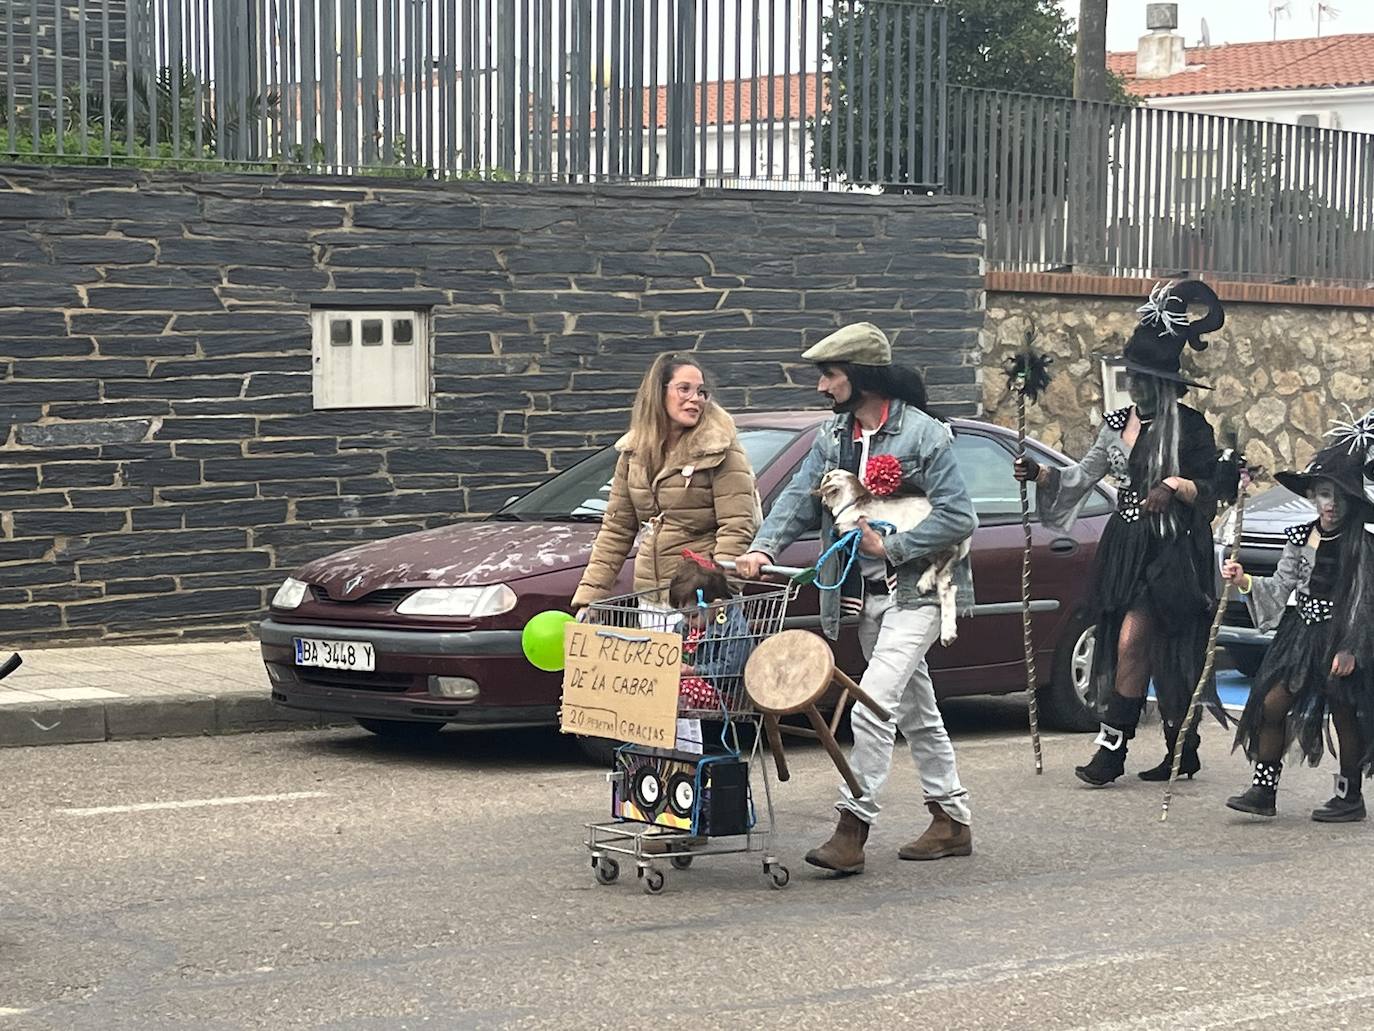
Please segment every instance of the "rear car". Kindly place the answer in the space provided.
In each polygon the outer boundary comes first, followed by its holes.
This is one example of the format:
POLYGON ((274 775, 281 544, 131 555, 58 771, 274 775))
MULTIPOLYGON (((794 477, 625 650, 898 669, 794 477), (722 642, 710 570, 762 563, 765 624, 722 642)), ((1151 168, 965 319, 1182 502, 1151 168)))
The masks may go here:
MULTIPOLYGON (((533 614, 567 606, 586 564, 605 507, 617 454, 608 448, 555 476, 485 521, 454 524, 354 547, 308 563, 284 581, 258 631, 275 701, 287 707, 352 718, 378 734, 411 736, 432 733, 449 723, 471 727, 555 725, 561 678, 532 668, 521 654, 520 629, 533 614)), ((1015 692, 1024 689, 1020 595, 1022 535, 1018 492, 1011 473, 1016 437, 1006 429, 978 421, 955 421, 955 451, 981 521, 971 546, 977 604, 973 618, 962 622, 957 642, 930 654, 937 692, 944 697, 1015 692)), ((1097 726, 1087 692, 1093 633, 1082 612, 1097 542, 1114 505, 1113 495, 1103 486, 1069 536, 1033 525, 1033 626, 1045 722, 1074 730, 1097 726)), ((737 421, 767 510, 807 453, 824 413, 807 412, 741 416, 737 421)), ((788 627, 819 628, 819 593, 805 587, 789 611, 788 627)), ((810 566, 821 548, 815 536, 796 542, 778 558, 785 565, 810 566)), ((840 665, 857 677, 864 664, 852 630, 835 647, 840 665)), ((1038 462, 1064 465, 1068 459, 1033 441, 1027 445, 1038 462)), ((632 562, 628 559, 617 587, 630 590, 632 562)))

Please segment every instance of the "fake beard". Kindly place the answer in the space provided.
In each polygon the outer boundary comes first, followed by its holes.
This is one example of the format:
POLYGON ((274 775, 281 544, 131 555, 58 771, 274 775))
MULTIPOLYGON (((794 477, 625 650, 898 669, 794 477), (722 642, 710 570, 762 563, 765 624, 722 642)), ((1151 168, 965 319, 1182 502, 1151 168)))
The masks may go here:
POLYGON ((838 414, 843 414, 851 412, 855 410, 860 402, 860 398, 858 392, 851 389, 851 393, 849 398, 842 402, 835 399, 833 395, 826 393, 823 395, 831 402, 832 412, 838 414))

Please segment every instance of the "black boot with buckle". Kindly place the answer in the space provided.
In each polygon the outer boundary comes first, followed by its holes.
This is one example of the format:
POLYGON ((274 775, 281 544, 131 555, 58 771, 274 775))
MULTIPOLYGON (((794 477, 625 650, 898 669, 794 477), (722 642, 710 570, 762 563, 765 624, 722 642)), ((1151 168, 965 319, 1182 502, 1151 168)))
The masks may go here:
POLYGON ((1353 777, 1338 774, 1334 776, 1335 784, 1335 795, 1323 805, 1312 812, 1311 816, 1314 821, 1330 823, 1343 822, 1358 822, 1366 819, 1366 810, 1358 774, 1353 777))
POLYGON ((1098 737, 1093 741, 1099 748, 1087 765, 1075 767, 1075 773, 1080 780, 1093 786, 1105 786, 1123 775, 1129 740, 1134 736, 1144 704, 1144 698, 1129 698, 1113 693, 1108 702, 1098 737))
POLYGON ((1243 794, 1229 798, 1226 802, 1228 808, 1241 812, 1259 816, 1272 817, 1276 816, 1276 795, 1283 764, 1258 761, 1254 767, 1252 784, 1243 794))

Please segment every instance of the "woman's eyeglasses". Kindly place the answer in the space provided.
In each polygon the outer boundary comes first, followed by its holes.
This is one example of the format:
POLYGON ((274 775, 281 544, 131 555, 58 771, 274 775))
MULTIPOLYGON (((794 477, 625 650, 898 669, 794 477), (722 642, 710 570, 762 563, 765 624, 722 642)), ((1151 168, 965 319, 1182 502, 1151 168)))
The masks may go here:
POLYGON ((703 402, 709 402, 711 395, 710 390, 704 387, 695 388, 689 384, 684 383, 672 384, 672 389, 678 398, 683 402, 696 398, 703 402))

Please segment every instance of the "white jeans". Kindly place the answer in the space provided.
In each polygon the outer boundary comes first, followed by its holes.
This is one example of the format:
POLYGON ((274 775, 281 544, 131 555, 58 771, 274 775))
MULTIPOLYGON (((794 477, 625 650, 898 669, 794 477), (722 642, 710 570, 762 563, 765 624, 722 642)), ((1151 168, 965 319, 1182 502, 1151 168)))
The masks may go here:
POLYGON ((843 783, 837 808, 850 810, 870 825, 880 812, 877 797, 890 771, 896 734, 899 728, 908 742, 922 785, 925 801, 938 803, 950 817, 962 824, 970 824, 969 796, 959 780, 954 751, 937 706, 925 654, 939 638, 939 608, 933 605, 910 609, 898 608, 891 596, 868 596, 865 600, 859 630, 861 647, 869 664, 859 685, 878 703, 893 713, 893 720, 882 721, 862 703, 855 703, 850 716, 854 742, 848 760, 859 783, 864 787, 864 797, 856 799, 843 783))

